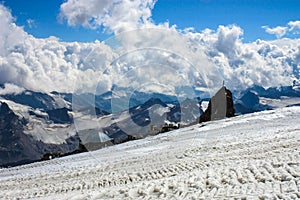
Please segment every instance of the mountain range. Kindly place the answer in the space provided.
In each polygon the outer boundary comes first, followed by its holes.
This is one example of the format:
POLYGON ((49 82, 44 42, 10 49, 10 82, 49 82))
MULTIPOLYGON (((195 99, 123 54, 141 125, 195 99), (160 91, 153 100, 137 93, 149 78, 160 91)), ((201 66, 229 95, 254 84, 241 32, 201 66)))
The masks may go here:
MULTIPOLYGON (((101 95, 60 93, 57 92, 45 93, 26 90, 18 94, 10 94, 0 95, 0 165, 4 167, 18 165, 40 160, 47 155, 56 155, 60 156, 72 152, 78 152, 78 149, 83 149, 82 144, 87 148, 83 150, 94 150, 108 145, 112 145, 136 139, 143 138, 149 135, 155 135, 164 131, 165 126, 177 128, 179 123, 183 125, 192 123, 199 118, 208 106, 208 99, 195 98, 191 99, 188 98, 180 102, 175 96, 156 93, 135 92, 130 96, 128 109, 124 109, 124 104, 128 103, 128 99, 124 98, 124 94, 117 94, 112 92, 108 92, 101 95), (113 101, 118 102, 113 108, 111 107, 113 101)), ((279 107, 299 105, 300 101, 300 93, 299 89, 291 86, 284 86, 276 88, 270 88, 266 89, 259 86, 254 86, 244 91, 233 91, 233 98, 235 111, 239 114, 243 114, 272 109, 279 107)), ((124 91, 131 91, 125 88, 124 91)))

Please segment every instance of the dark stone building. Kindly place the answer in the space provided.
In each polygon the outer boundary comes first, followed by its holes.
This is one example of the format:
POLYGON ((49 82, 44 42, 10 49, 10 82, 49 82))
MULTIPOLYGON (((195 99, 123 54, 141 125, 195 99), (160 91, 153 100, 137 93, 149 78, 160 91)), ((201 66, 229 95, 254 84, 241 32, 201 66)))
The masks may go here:
POLYGON ((232 95, 231 91, 229 90, 224 86, 210 99, 208 107, 205 111, 200 117, 199 119, 199 123, 213 120, 217 120, 222 119, 228 117, 233 117, 235 113, 232 95))

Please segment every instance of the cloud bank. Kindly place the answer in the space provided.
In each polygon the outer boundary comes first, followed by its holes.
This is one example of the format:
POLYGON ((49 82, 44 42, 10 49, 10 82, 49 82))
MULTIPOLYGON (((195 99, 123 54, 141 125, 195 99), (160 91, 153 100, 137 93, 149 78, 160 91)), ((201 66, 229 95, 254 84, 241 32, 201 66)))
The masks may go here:
MULTIPOLYGON (((243 29, 236 25, 220 25, 217 30, 206 29, 200 32, 190 29, 178 30, 175 25, 171 26, 167 23, 155 24, 151 19, 151 13, 156 1, 148 0, 133 1, 127 0, 102 1, 92 0, 87 1, 79 0, 69 0, 61 5, 60 19, 65 20, 69 26, 82 26, 93 29, 104 27, 108 31, 115 32, 115 38, 102 42, 96 41, 91 43, 63 42, 54 37, 39 39, 25 32, 22 27, 16 25, 9 9, 0 4, 0 37, 0 84, 8 83, 31 90, 50 92, 50 91, 69 92, 77 91, 92 92, 97 88, 97 92, 101 93, 111 89, 114 84, 129 85, 140 89, 145 83, 167 84, 175 86, 190 85, 202 87, 221 84, 219 80, 224 80, 230 88, 239 90, 255 84, 266 87, 284 85, 290 85, 292 81, 300 79, 300 39, 293 39, 281 38, 288 32, 295 32, 299 30, 299 21, 289 22, 286 27, 273 28, 264 27, 271 33, 278 34, 278 39, 271 41, 258 40, 251 43, 242 43, 243 29)), ((163 92, 176 90, 163 86, 157 88, 164 88, 163 92)), ((10 87, 12 92, 17 88, 10 87)))

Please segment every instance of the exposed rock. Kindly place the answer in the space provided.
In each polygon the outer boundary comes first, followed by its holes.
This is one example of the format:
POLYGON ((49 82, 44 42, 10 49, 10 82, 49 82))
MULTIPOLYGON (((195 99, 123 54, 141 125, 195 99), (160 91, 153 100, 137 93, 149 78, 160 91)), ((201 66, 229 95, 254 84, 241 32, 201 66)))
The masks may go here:
POLYGON ((1 101, 0 108, 0 166, 4 167, 20 165, 29 163, 40 160, 44 154, 56 152, 64 154, 70 152, 78 150, 80 140, 78 135, 72 136, 67 139, 65 143, 61 144, 46 144, 41 141, 37 140, 31 135, 24 133, 24 129, 28 123, 27 120, 16 115, 13 110, 11 110, 7 103, 1 101))
POLYGON ((199 120, 200 123, 203 122, 222 119, 228 117, 233 117, 235 113, 231 90, 230 92, 227 88, 223 86, 211 99, 209 102, 208 108, 205 111, 200 117, 199 120))
POLYGON ((238 102, 235 103, 235 107, 237 111, 238 112, 243 114, 250 113, 254 112, 259 111, 259 105, 260 107, 259 101, 259 97, 254 93, 250 91, 246 91, 246 93, 242 95, 242 97, 236 101, 238 102))
POLYGON ((60 109, 48 110, 47 112, 49 116, 50 121, 51 120, 55 123, 59 123, 63 124, 66 123, 72 123, 72 119, 68 113, 68 109, 66 108, 58 108, 60 109))
POLYGON ((13 94, 3 95, 3 98, 13 101, 20 104, 29 106, 35 109, 38 108, 39 108, 43 110, 51 110, 57 108, 57 106, 54 98, 45 93, 37 92, 27 90, 22 93, 17 95, 13 94))
POLYGON ((9 107, 6 103, 3 102, 1 103, 0 114, 0 165, 7 164, 5 163, 21 162, 21 161, 26 163, 32 159, 34 160, 38 158, 39 154, 32 146, 32 138, 28 135, 23 133, 23 127, 27 123, 25 119, 20 119, 9 107))

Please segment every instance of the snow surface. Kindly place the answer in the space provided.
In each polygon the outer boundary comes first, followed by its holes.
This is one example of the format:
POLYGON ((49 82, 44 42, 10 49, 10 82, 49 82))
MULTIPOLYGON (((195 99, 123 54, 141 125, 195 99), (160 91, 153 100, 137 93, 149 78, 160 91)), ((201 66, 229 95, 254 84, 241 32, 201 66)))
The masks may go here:
POLYGON ((203 111, 203 112, 208 108, 209 102, 210 101, 202 101, 201 106, 201 107, 203 111))
POLYGON ((51 93, 47 94, 53 98, 55 102, 57 107, 60 108, 64 108, 62 107, 69 108, 69 110, 72 106, 71 103, 67 101, 60 95, 59 94, 57 95, 51 93))
POLYGON ((84 153, 53 160, 0 170, 0 198, 6 199, 99 199, 236 199, 300 199, 300 107, 289 107, 275 110, 265 111, 212 122, 203 123, 162 134, 113 146, 92 152, 84 153))
POLYGON ((279 99, 274 99, 262 97, 260 97, 260 102, 262 105, 266 105, 276 108, 281 108, 285 107, 289 105, 298 104, 300 103, 300 97, 282 97, 279 99))

